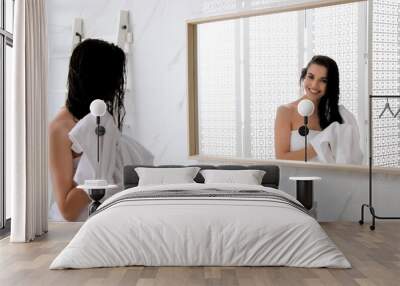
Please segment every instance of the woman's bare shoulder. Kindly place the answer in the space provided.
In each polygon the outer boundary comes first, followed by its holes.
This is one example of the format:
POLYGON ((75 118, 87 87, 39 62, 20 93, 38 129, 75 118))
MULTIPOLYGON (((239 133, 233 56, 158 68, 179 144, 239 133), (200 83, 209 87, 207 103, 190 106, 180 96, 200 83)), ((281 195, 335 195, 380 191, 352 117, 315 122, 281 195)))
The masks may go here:
POLYGON ((55 136, 59 137, 60 136, 64 138, 68 138, 68 134, 72 128, 73 128, 76 123, 74 120, 73 116, 64 108, 62 108, 56 115, 49 125, 49 135, 50 137, 55 136))
POLYGON ((285 104, 279 106, 277 112, 283 114, 287 115, 291 115, 293 112, 297 110, 297 106, 298 102, 296 101, 293 102, 285 104))

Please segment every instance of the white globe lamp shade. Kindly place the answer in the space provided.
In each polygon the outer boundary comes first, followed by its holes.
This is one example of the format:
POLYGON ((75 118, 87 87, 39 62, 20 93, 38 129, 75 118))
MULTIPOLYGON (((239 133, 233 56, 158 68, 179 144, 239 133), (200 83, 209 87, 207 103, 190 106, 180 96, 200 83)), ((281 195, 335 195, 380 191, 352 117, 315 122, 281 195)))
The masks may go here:
POLYGON ((95 99, 97 100, 93 100, 90 105, 90 111, 92 115, 97 116, 102 116, 106 113, 107 109, 107 107, 104 101, 99 99, 95 99))
POLYGON ((314 105, 312 101, 308 99, 304 99, 300 101, 298 105, 298 112, 301 116, 306 117, 307 117, 313 114, 314 110, 314 105))

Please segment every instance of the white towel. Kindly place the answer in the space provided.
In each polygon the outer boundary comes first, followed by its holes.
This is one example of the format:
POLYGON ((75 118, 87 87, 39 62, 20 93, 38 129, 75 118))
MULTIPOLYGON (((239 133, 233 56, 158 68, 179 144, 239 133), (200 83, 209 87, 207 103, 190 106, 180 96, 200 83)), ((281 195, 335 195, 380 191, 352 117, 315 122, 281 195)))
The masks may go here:
POLYGON ((94 116, 90 113, 80 120, 69 133, 69 137, 72 142, 72 150, 77 153, 82 153, 82 155, 74 176, 74 181, 78 184, 84 184, 85 180, 95 178, 97 168, 99 176, 98 178, 107 180, 108 184, 116 184, 122 187, 123 169, 124 165, 137 164, 153 164, 153 155, 141 145, 133 139, 121 134, 114 122, 112 116, 107 112, 101 119, 101 125, 105 127, 105 134, 100 137, 100 167, 97 163, 97 135, 95 134, 96 120, 94 116))
POLYGON ((353 115, 343 106, 339 106, 339 110, 344 122, 341 124, 335 121, 313 138, 310 142, 318 156, 318 161, 325 163, 350 164, 361 164, 363 161, 363 155, 360 146, 360 137, 357 123, 353 115))

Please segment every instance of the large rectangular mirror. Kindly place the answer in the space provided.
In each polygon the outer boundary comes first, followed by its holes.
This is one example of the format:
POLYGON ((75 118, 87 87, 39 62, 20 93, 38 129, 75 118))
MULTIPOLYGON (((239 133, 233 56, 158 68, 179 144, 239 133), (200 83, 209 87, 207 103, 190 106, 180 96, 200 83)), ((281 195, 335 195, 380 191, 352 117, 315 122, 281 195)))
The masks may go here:
MULTIPOLYGON (((313 55, 326 55, 335 60, 339 68, 340 78, 340 87, 339 104, 344 105, 356 118, 360 133, 359 142, 360 150, 364 155, 368 149, 366 144, 368 111, 368 99, 366 78, 367 63, 365 57, 367 49, 367 18, 366 1, 345 4, 252 16, 197 24, 196 31, 196 90, 198 138, 198 155, 208 155, 272 160, 284 158, 277 158, 275 135, 275 127, 277 111, 280 106, 293 102, 300 98, 304 91, 300 81, 301 70, 305 67, 313 55)), ((295 142, 298 138, 289 143, 292 152, 295 142)), ((298 137, 296 130, 292 130, 291 137, 298 137)), ((368 163, 364 158, 357 163, 368 163)), ((311 129, 308 140, 313 136, 311 129)))

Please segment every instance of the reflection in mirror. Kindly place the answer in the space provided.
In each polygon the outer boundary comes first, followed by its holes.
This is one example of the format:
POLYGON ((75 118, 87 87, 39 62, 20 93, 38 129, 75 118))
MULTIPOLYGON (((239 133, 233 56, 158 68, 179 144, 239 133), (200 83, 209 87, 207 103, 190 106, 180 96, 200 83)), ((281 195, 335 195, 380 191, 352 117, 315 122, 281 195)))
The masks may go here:
POLYGON ((347 108, 339 104, 339 70, 336 62, 329 57, 316 54, 302 71, 300 79, 302 88, 300 97, 294 101, 280 106, 277 111, 275 121, 275 153, 277 159, 294 160, 302 160, 307 161, 307 157, 316 162, 347 164, 360 164, 363 160, 363 154, 360 148, 360 138, 358 125, 354 116, 347 108))
MULTIPOLYGON (((340 76, 340 89, 339 102, 355 119, 354 125, 359 127, 360 138, 358 144, 362 153, 366 154, 367 135, 368 101, 366 83, 366 74, 367 66, 364 56, 366 52, 366 2, 352 3, 312 9, 279 13, 206 23, 197 25, 197 79, 198 151, 200 155, 210 155, 262 159, 285 159, 304 160, 304 153, 292 158, 279 155, 280 151, 276 147, 274 131, 278 107, 297 102, 305 93, 300 81, 301 71, 313 56, 318 54, 327 55, 336 61, 340 76)), ((310 133, 321 130, 321 126, 310 117, 310 133)), ((290 123, 288 132, 297 132, 298 126, 283 114, 290 123)), ((352 160, 336 162, 355 164, 352 160)), ((364 155, 364 160, 358 160, 357 163, 367 163, 364 155)), ((321 162, 335 163, 335 160, 330 160, 321 162)))

